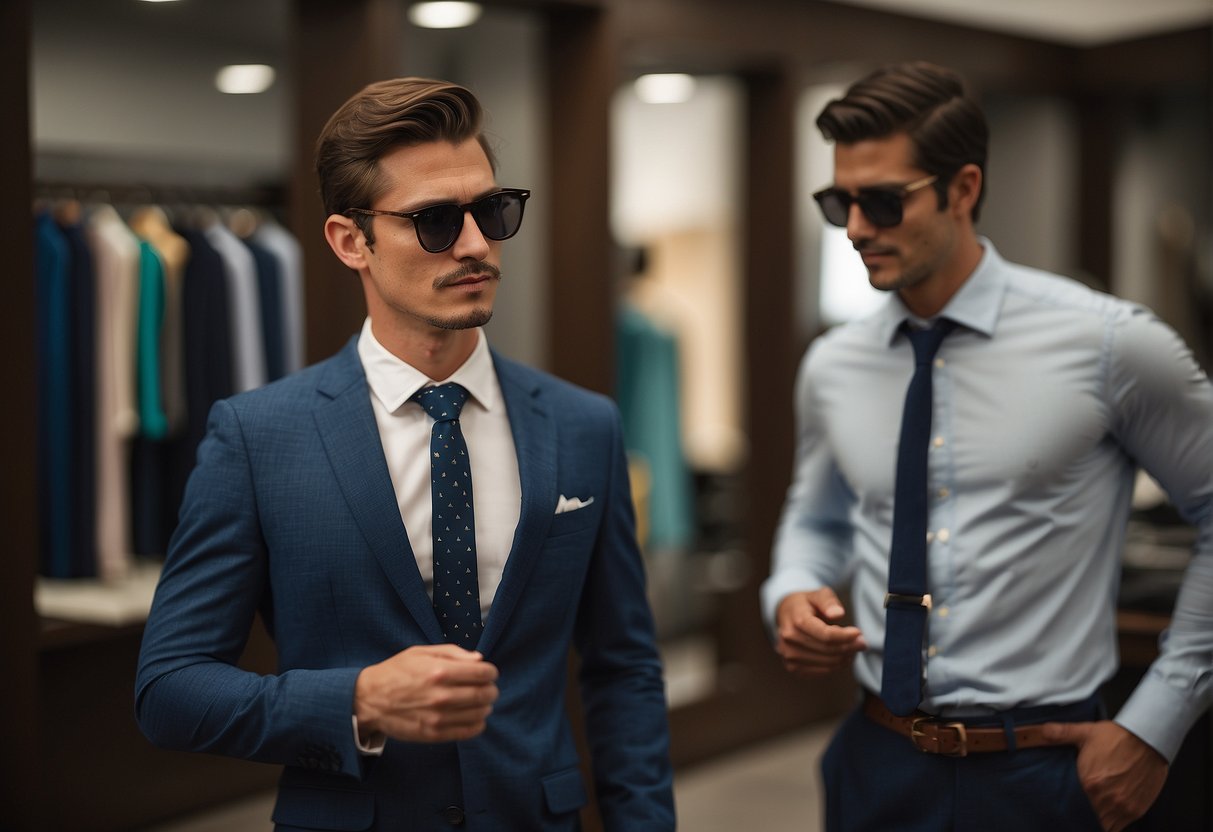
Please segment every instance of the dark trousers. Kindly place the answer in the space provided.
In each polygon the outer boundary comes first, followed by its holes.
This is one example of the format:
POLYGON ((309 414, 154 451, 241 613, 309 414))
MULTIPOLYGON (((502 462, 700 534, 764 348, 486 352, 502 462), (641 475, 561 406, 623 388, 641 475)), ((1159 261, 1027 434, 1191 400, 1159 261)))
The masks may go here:
MULTIPOLYGON (((845 719, 823 756, 822 767, 825 788, 827 832, 1086 832, 1098 832, 1102 828, 1079 782, 1076 767, 1076 748, 1065 746, 973 754, 959 759, 919 752, 908 738, 872 722, 857 709, 845 719)), ((1097 699, 1080 705, 1008 713, 1005 717, 1017 724, 1052 721, 1084 721, 1102 718, 1097 699)), ((983 724, 1003 725, 1001 719, 983 724)))

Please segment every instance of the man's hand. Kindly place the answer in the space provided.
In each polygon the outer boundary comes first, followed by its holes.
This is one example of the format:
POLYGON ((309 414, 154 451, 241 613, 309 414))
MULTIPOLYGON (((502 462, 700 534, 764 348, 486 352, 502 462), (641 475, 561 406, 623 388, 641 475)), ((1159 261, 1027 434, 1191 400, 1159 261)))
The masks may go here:
POLYGON ((484 660, 480 653, 467 651, 454 645, 423 645, 409 648, 378 664, 365 668, 357 678, 354 696, 354 711, 360 735, 384 734, 395 739, 418 742, 439 742, 465 740, 480 734, 498 696, 496 667, 484 660))
POLYGON ((1080 781, 1105 831, 1118 832, 1145 813, 1154 802, 1162 788, 1168 772, 1168 764, 1164 757, 1146 743, 1114 721, 1103 721, 1076 723, 1049 723, 1044 726, 1046 738, 1055 744, 1078 746, 1077 768, 1080 781))
POLYGON ((843 618, 845 610, 834 592, 827 587, 816 590, 791 594, 782 600, 776 612, 777 636, 776 651, 782 658, 785 669, 797 676, 814 676, 824 674, 849 666, 856 652, 868 649, 859 628, 829 623, 843 618))

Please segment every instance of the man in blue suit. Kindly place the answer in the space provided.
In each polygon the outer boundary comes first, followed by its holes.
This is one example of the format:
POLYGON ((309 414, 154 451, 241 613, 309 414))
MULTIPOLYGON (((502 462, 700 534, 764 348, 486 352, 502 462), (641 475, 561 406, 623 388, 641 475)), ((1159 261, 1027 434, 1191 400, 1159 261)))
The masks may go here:
POLYGON ((299 374, 214 405, 146 629, 137 680, 136 709, 143 731, 161 747, 226 754, 285 766, 273 818, 279 829, 380 830, 575 830, 587 796, 564 703, 568 648, 580 654, 580 690, 597 799, 607 830, 674 829, 666 705, 634 523, 617 411, 609 401, 490 352, 483 332, 500 282, 500 242, 517 232, 528 192, 498 187, 477 100, 457 85, 414 78, 372 83, 334 113, 318 142, 317 165, 326 212, 325 235, 334 252, 361 280, 369 312, 361 333, 335 356, 299 374), (278 648, 279 673, 263 677, 235 666, 259 609, 278 648), (464 452, 471 461, 470 482, 445 490, 464 452), (461 410, 430 406, 440 395, 465 400, 461 410))

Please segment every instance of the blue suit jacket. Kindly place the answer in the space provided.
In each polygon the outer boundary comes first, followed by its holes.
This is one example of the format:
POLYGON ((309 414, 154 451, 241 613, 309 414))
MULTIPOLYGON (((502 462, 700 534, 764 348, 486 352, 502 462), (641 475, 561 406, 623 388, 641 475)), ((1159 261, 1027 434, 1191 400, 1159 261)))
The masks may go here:
POLYGON ((521 515, 508 561, 478 648, 500 670, 500 695, 483 735, 461 743, 419 744, 389 741, 381 758, 366 757, 356 749, 351 719, 354 682, 361 669, 410 646, 443 642, 395 500, 354 339, 336 357, 268 386, 218 403, 213 408, 146 629, 137 675, 136 712, 144 733, 162 747, 224 754, 285 765, 273 819, 286 828, 450 830, 449 807, 460 807, 469 830, 568 830, 578 828, 578 810, 587 800, 564 704, 569 646, 581 653, 581 693, 597 797, 609 830, 668 830, 674 827, 665 701, 633 517, 618 415, 611 401, 494 355, 518 456, 522 493, 521 515), (235 667, 258 609, 277 645, 278 674, 262 677, 235 667), (554 514, 560 495, 594 499, 581 510, 554 514))

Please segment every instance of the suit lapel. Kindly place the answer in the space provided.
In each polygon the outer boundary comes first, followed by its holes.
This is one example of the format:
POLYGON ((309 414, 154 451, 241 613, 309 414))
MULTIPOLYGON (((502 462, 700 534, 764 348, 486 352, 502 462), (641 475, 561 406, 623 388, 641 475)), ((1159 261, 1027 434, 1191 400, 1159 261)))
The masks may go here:
POLYGON ((441 643, 443 638, 400 516, 369 398, 370 393, 356 349, 356 339, 352 339, 330 364, 318 385, 321 400, 314 411, 314 418, 336 480, 362 533, 384 572, 414 618, 432 642, 441 643))
POLYGON ((520 517, 504 572, 479 644, 480 651, 487 654, 498 638, 515 607, 527 580, 536 563, 551 524, 558 499, 557 464, 558 429, 552 414, 542 398, 538 377, 494 353, 494 364, 505 401, 518 461, 522 496, 520 517))

